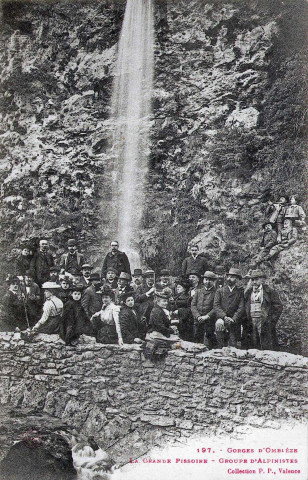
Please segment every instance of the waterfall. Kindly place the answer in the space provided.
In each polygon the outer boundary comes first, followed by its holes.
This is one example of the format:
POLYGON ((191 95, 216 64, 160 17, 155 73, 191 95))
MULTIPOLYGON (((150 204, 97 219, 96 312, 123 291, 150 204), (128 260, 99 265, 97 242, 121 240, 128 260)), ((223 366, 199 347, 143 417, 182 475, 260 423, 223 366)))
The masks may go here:
POLYGON ((120 249, 128 253, 133 267, 140 267, 140 261, 137 244, 138 234, 142 214, 148 168, 148 157, 150 149, 151 104, 153 85, 154 48, 153 9, 152 0, 127 0, 125 13, 118 48, 118 56, 113 87, 111 106, 113 131, 112 142, 112 155, 114 162, 114 175, 113 196, 117 221, 117 238, 120 244, 120 249))

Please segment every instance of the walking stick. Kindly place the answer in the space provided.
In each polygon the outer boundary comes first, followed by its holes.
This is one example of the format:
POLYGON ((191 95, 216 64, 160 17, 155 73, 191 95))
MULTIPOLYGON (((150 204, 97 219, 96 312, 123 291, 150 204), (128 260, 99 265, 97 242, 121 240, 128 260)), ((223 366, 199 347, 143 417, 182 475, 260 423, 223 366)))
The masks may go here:
POLYGON ((26 319, 27 323, 28 329, 30 329, 30 327, 28 315, 26 303, 27 293, 25 281, 23 275, 23 282, 25 295, 24 297, 23 292, 21 292, 23 304, 25 312, 26 319))

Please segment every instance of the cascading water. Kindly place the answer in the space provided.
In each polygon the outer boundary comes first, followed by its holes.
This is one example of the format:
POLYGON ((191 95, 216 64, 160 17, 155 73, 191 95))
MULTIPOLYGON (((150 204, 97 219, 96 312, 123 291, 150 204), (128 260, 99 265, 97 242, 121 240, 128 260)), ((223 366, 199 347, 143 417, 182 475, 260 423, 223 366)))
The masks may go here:
POLYGON ((112 97, 112 122, 113 126, 112 153, 114 160, 114 177, 113 196, 116 209, 117 227, 117 235, 120 245, 120 249, 128 253, 132 266, 140 267, 140 259, 136 242, 141 220, 148 167, 148 158, 150 146, 151 104, 153 85, 154 48, 153 10, 152 0, 127 0, 126 8, 121 32, 112 97))

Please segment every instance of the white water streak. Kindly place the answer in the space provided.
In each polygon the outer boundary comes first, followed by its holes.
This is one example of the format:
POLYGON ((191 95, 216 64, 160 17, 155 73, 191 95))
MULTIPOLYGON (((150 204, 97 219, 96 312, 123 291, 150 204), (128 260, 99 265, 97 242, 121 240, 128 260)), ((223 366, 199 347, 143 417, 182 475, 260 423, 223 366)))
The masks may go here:
MULTIPOLYGON (((154 45, 153 14, 153 7, 152 0, 127 0, 127 2, 119 44, 117 65, 112 97, 112 117, 114 124, 112 152, 115 158, 115 165, 116 175, 113 192, 117 210, 118 238, 121 250, 136 254, 136 236, 139 229, 144 201, 144 193, 148 168, 148 156, 150 141, 151 104, 153 85, 154 45)), ((134 263, 139 263, 135 258, 134 263)))

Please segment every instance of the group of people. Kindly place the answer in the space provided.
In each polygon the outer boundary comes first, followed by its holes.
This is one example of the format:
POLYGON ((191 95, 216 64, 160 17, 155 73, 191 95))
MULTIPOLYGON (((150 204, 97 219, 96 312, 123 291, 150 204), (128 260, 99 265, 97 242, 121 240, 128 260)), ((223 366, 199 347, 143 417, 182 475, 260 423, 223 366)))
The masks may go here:
POLYGON ((293 194, 289 199, 282 195, 277 203, 269 201, 265 213, 265 220, 263 226, 263 233, 261 243, 260 250, 254 258, 253 263, 254 268, 263 263, 268 263, 282 251, 295 244, 298 239, 299 235, 307 230, 305 219, 306 215, 303 209, 298 203, 296 198, 293 194))
POLYGON ((276 324, 284 308, 278 294, 266 284, 266 276, 261 270, 253 269, 248 276, 248 283, 244 285, 241 271, 234 266, 226 271, 221 264, 210 270, 205 257, 196 245, 191 245, 188 257, 183 260, 181 277, 173 278, 167 268, 160 271, 135 269, 132 274, 127 255, 119 250, 118 241, 112 241, 100 272, 94 272, 93 268, 78 251, 76 239, 68 239, 67 250, 56 264, 49 250, 48 240, 42 237, 37 251, 32 256, 29 245, 22 245, 21 253, 16 262, 15 274, 8 277, 8 290, 5 296, 2 318, 7 330, 22 329, 29 338, 36 333, 57 334, 69 345, 76 345, 81 334, 94 336, 99 343, 120 345, 134 343, 144 345, 145 352, 152 357, 166 351, 174 345, 180 345, 182 341, 201 343, 209 349, 231 346, 242 348, 278 349, 276 324))

